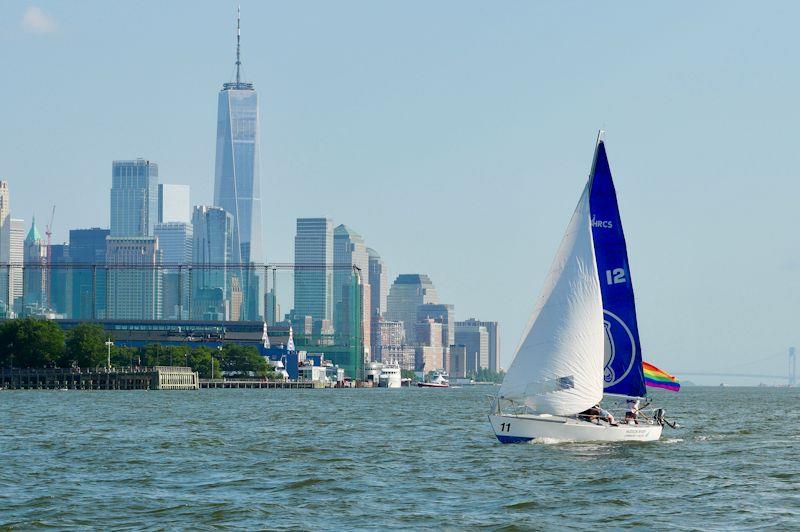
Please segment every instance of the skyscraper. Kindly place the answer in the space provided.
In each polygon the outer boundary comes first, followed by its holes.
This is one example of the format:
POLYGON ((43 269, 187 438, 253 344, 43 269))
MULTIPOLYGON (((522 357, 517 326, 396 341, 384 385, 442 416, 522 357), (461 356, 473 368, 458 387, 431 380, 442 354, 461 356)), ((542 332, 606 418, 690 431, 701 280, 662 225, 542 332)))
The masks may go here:
POLYGON ((190 223, 191 216, 190 188, 188 185, 166 184, 158 184, 158 223, 173 222, 179 222, 190 223))
MULTIPOLYGON (((369 296, 364 294, 364 290, 369 288, 364 284, 359 276, 353 274, 352 281, 343 285, 343 298, 339 305, 339 326, 336 330, 337 344, 349 348, 352 355, 348 358, 348 364, 351 368, 350 375, 360 375, 360 368, 363 368, 363 364, 370 361, 369 340, 365 339, 365 314, 362 303, 369 300, 369 296)), ((370 321, 366 320, 367 327, 370 321)))
POLYGON ((346 225, 342 224, 334 228, 333 247, 333 260, 334 264, 333 279, 334 318, 335 328, 337 333, 345 329, 352 330, 354 325, 343 323, 347 320, 356 318, 351 312, 355 305, 349 304, 345 310, 345 299, 350 290, 350 285, 357 282, 361 287, 360 294, 363 299, 358 306, 361 312, 361 323, 359 328, 364 344, 365 353, 370 357, 371 331, 370 319, 371 315, 371 288, 369 284, 369 260, 366 247, 362 237, 346 225))
POLYGON ((500 372, 500 343, 499 326, 497 321, 482 321, 474 318, 469 319, 455 324, 457 328, 473 327, 480 326, 485 327, 488 335, 488 345, 487 364, 485 367, 492 371, 496 372, 500 372))
POLYGON ((10 200, 8 182, 6 181, 0 180, 0 224, 5 224, 10 217, 10 200))
POLYGON ((455 331, 454 308, 453 304, 427 303, 418 307, 417 312, 417 321, 420 322, 430 318, 442 325, 441 331, 442 333, 441 345, 446 348, 455 343, 455 331))
POLYGON ((456 322, 455 333, 455 343, 466 346, 466 372, 471 373, 488 368, 489 354, 489 336, 486 327, 470 323, 456 322))
POLYGON ((24 241, 24 276, 23 299, 23 313, 27 315, 40 315, 46 306, 47 300, 47 251, 46 244, 36 226, 34 217, 27 235, 24 241))
POLYGON ((135 160, 117 161, 112 162, 112 178, 110 220, 111 237, 151 236, 158 219, 158 164, 140 158, 135 160))
POLYGON ((337 305, 343 301, 343 287, 350 284, 353 278, 353 266, 359 268, 363 284, 368 284, 369 259, 363 239, 360 235, 344 224, 341 224, 334 229, 333 238, 333 262, 335 266, 333 273, 333 293, 334 315, 337 311, 337 305))
POLYGON ((415 326, 417 339, 418 343, 423 346, 434 347, 442 347, 442 323, 438 322, 432 318, 426 318, 417 322, 415 326))
POLYGON ((193 234, 193 244, 192 261, 193 265, 192 284, 192 318, 207 320, 225 320, 230 318, 230 266, 233 253, 233 220, 231 214, 218 207, 199 205, 194 207, 192 216, 193 234))
POLYGON ((298 318, 305 316, 311 316, 313 320, 324 320, 329 323, 332 318, 333 286, 333 278, 330 265, 333 261, 333 221, 327 218, 298 218, 296 223, 294 289, 294 315, 298 318))
POLYGON ((106 238, 110 235, 109 229, 95 228, 88 229, 73 229, 69 231, 69 251, 71 282, 71 317, 75 319, 86 319, 101 318, 105 316, 105 293, 106 287, 105 268, 107 248, 106 238))
POLYGON ((184 319, 189 317, 189 301, 190 273, 187 267, 192 260, 193 244, 193 224, 182 222, 165 222, 156 225, 154 233, 158 240, 158 245, 161 252, 163 267, 161 271, 162 275, 162 316, 167 319, 184 319))
MULTIPOLYGON (((240 18, 237 14, 236 69, 235 81, 223 85, 218 97, 218 109, 214 204, 228 211, 233 219, 233 263, 263 264, 265 260, 262 238, 262 226, 260 170, 260 143, 258 98, 253 84, 241 81, 240 38, 240 18)), ((242 297, 242 303, 231 309, 233 318, 238 315, 245 320, 262 320, 264 315, 264 298, 265 272, 260 267, 244 267, 235 287, 242 297)))
POLYGON ((369 270, 368 280, 371 287, 371 312, 373 316, 380 317, 384 315, 387 307, 388 285, 388 270, 377 251, 371 248, 367 247, 369 270))
POLYGON ((12 281, 12 270, 10 266, 10 233, 11 229, 10 218, 10 200, 8 183, 5 181, 0 181, 0 316, 7 317, 12 311, 12 303, 9 297, 9 293, 12 281))
POLYGON ((401 274, 395 280, 388 294, 386 318, 389 320, 402 321, 404 325, 406 344, 417 345, 416 328, 418 306, 429 303, 439 303, 438 293, 427 275, 423 274, 401 274))
POLYGON ((261 229, 262 220, 260 184, 259 114, 257 94, 253 84, 241 81, 240 40, 240 21, 237 13, 236 77, 234 82, 224 84, 218 96, 218 106, 214 203, 233 216, 233 263, 261 263, 265 261, 263 249, 261 229))
POLYGON ((154 236, 139 236, 135 237, 108 237, 107 243, 108 286, 107 291, 107 317, 111 319, 156 320, 161 318, 161 277, 158 270, 161 259, 161 254, 158 245, 158 239, 154 236))
POLYGON ((67 244, 52 244, 50 247, 50 256, 49 260, 50 266, 48 273, 49 279, 49 308, 56 314, 69 319, 72 315, 72 289, 71 291, 72 280, 70 264, 69 247, 67 244))
POLYGON ((16 314, 20 314, 22 310, 23 296, 23 266, 24 259, 25 221, 21 219, 10 218, 9 243, 10 248, 9 252, 11 267, 11 275, 9 295, 10 304, 16 314))
POLYGON ((192 261, 193 241, 193 226, 191 223, 179 222, 166 222, 155 225, 154 236, 157 236, 159 241, 159 249, 162 254, 162 263, 166 266, 188 265, 192 261))

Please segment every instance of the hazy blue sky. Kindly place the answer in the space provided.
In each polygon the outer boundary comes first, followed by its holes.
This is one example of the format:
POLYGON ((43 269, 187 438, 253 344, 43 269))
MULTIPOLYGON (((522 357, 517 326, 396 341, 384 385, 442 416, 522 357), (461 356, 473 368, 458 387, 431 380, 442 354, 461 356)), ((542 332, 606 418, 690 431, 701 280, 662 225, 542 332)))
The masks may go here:
MULTIPOLYGON (((787 346, 799 343, 800 257, 797 238, 800 154, 797 147, 800 98, 798 2, 628 2, 341 1, 251 2, 242 3, 244 77, 256 84, 261 104, 263 199, 268 261, 291 262, 295 217, 326 215, 359 231, 387 262, 391 273, 429 273, 443 300, 455 304, 458 318, 498 319, 503 330, 503 363, 507 366, 587 175, 597 128, 604 128, 627 235, 645 358, 669 370, 731 370, 785 374, 787 346)), ((6 0, 0 6, 0 176, 10 182, 13 215, 28 220, 35 211, 41 220, 56 202, 55 241, 66 240, 69 227, 107 226, 111 160, 141 156, 159 162, 162 181, 191 184, 194 203, 211 203, 217 92, 233 73, 235 3, 231 1, 29 2, 6 0)))

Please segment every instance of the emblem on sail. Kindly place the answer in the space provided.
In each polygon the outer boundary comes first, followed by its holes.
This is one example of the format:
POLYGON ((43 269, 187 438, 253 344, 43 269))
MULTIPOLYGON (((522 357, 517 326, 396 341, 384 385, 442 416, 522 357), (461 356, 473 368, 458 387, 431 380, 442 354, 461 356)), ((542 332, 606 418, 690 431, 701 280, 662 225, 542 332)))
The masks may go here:
POLYGON ((608 310, 604 310, 605 349, 604 354, 604 388, 621 383, 629 375, 637 357, 637 347, 632 332, 618 316, 608 310))
POLYGON ((614 339, 610 329, 611 324, 608 320, 604 320, 605 341, 604 354, 604 381, 606 385, 612 383, 614 380, 614 373, 612 365, 614 360, 615 352, 614 339))

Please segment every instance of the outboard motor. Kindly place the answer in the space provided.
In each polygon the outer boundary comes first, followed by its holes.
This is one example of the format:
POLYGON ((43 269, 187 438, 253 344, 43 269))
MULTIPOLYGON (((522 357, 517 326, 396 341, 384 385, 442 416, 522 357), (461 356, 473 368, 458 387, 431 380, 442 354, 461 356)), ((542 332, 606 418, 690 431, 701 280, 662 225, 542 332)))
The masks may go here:
POLYGON ((663 427, 665 425, 669 426, 669 427, 674 429, 677 427, 677 423, 668 421, 665 417, 665 411, 662 407, 654 410, 654 421, 663 427))

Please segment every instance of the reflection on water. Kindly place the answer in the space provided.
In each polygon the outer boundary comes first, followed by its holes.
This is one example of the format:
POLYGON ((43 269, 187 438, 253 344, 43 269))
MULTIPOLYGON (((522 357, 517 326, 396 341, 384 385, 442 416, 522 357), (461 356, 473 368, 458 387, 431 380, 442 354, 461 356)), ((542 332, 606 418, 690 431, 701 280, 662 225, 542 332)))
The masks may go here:
POLYGON ((748 528, 769 525, 784 529, 800 526, 800 471, 797 456, 800 390, 751 388, 687 388, 678 394, 657 393, 655 401, 683 426, 653 443, 572 443, 500 445, 493 436, 486 416, 485 387, 447 390, 205 390, 197 392, 0 392, 0 527, 193 527, 234 526, 243 528, 458 527, 551 528, 568 523, 576 527, 683 527, 748 528))

